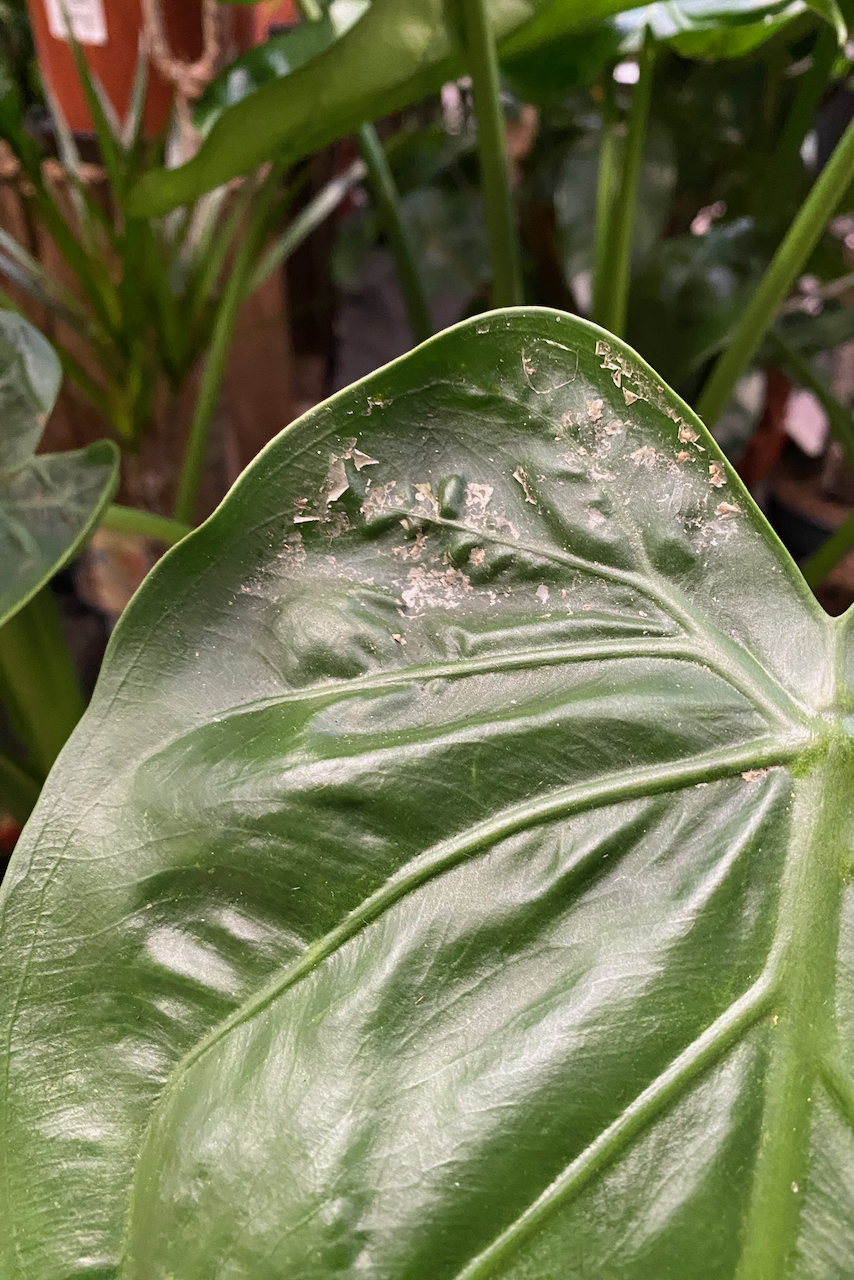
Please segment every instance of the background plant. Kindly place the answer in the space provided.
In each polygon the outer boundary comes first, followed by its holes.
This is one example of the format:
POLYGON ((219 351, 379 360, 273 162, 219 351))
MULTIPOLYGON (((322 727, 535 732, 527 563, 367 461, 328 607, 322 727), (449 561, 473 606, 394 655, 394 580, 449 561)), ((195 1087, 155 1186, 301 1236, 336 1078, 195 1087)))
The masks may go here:
POLYGON ((71 453, 36 455, 35 450, 60 386, 60 367, 53 350, 34 328, 16 314, 0 311, 0 416, 4 425, 0 443, 0 562, 4 566, 0 587, 0 696, 18 749, 0 752, 0 805, 22 823, 28 817, 46 775, 83 710, 83 700, 49 588, 49 579, 74 555, 97 524, 118 483, 118 460, 116 447, 106 440, 71 453))
POLYGON ((108 99, 88 70, 80 48, 75 46, 77 67, 96 128, 97 145, 107 179, 107 203, 91 190, 78 147, 54 104, 52 117, 71 203, 71 219, 45 171, 45 152, 28 131, 19 86, 10 77, 0 98, 0 136, 9 144, 32 190, 36 212, 55 241, 76 284, 73 291, 46 270, 11 235, 0 231, 0 272, 71 327, 87 346, 90 359, 81 361, 60 339, 57 347, 64 369, 126 450, 136 452, 164 396, 174 420, 177 398, 200 361, 204 366, 175 507, 176 518, 193 522, 203 459, 239 306, 334 206, 362 170, 356 167, 303 213, 296 227, 282 228, 299 183, 284 184, 281 166, 269 166, 240 184, 206 194, 176 215, 156 220, 128 215, 128 195, 142 174, 162 162, 169 138, 145 139, 141 133, 147 62, 141 57, 126 121, 117 121, 108 99))

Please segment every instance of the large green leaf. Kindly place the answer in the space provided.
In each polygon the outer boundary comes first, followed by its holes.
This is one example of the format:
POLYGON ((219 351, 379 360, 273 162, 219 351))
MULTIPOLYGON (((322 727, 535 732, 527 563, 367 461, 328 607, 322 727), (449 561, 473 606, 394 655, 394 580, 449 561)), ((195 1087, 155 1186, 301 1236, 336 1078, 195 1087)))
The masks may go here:
POLYGON ((623 36, 627 48, 639 47, 648 26, 657 39, 667 43, 684 57, 735 58, 754 50, 798 16, 811 11, 834 27, 841 45, 847 38, 846 24, 836 0, 671 0, 663 3, 659 1, 622 13, 612 21, 623 36))
POLYGON ((567 35, 560 32, 535 44, 533 23, 526 31, 529 49, 512 56, 514 37, 506 44, 502 66, 515 90, 528 100, 547 104, 577 85, 589 85, 617 60, 620 53, 629 54, 639 51, 648 27, 657 41, 683 56, 713 60, 737 58, 756 49, 794 21, 811 12, 833 26, 842 45, 847 35, 846 24, 834 0, 697 0, 669 0, 625 10, 581 32, 567 35))
POLYGON ((447 332, 307 414, 264 450, 209 522, 163 559, 118 624, 92 705, 59 761, 12 862, 3 893, 0 1015, 7 1055, 0 1116, 0 1275, 10 1280, 267 1280, 369 1276, 373 1280, 831 1280, 854 1266, 854 892, 852 888, 852 623, 828 619, 698 420, 629 348, 587 322, 542 309, 489 313, 447 332))
POLYGON ((118 458, 115 446, 105 439, 78 451, 36 456, 35 451, 59 389, 61 370, 53 349, 32 325, 12 311, 0 311, 0 626, 18 611, 73 554, 86 538, 115 491, 118 480, 118 458))
MULTIPOLYGON (((135 213, 146 216, 163 213, 257 166, 275 154, 291 162, 355 130, 363 123, 392 113, 434 91, 463 70, 456 32, 458 0, 373 0, 362 16, 324 52, 303 62, 301 49, 295 58, 275 58, 296 45, 278 41, 272 60, 255 53, 240 67, 246 74, 223 84, 222 92, 233 97, 253 89, 220 115, 195 158, 180 168, 149 173, 139 182, 129 207, 135 213)), ((589 25, 621 9, 621 0, 489 0, 490 15, 497 40, 515 32, 513 52, 521 52, 552 36, 589 25)), ((203 118, 207 126, 219 108, 214 99, 203 118)))
POLYGON ((329 16, 325 14, 320 21, 306 23, 272 35, 265 42, 250 49, 225 67, 210 83, 194 109, 193 124, 201 132, 206 135, 225 111, 266 84, 289 75, 330 47, 340 35, 329 16))

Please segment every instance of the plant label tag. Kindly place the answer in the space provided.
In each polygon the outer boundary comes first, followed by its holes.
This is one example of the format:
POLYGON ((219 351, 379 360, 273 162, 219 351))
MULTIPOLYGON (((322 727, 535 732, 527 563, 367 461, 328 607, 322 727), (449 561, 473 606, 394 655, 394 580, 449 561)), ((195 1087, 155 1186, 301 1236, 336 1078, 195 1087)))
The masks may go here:
POLYGON ((69 36, 68 29, 69 23, 74 37, 81 44, 104 46, 107 42, 107 31, 103 0, 44 0, 50 34, 57 39, 68 40, 69 36))

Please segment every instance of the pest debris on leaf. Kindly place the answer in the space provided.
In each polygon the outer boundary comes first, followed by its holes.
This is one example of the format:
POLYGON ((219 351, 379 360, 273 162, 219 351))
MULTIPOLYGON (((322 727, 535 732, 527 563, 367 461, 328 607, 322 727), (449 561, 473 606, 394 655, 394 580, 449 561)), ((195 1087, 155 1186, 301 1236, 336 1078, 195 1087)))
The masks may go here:
POLYGON ((528 477, 520 464, 512 474, 514 479, 519 483, 522 488, 525 495, 525 501, 536 506, 536 500, 532 495, 529 485, 528 477))
POLYGON ((430 483, 419 483, 414 486, 416 493, 416 501, 425 505, 429 508, 431 516, 437 516, 439 512, 438 500, 433 493, 430 483))
POLYGON ((637 464, 635 465, 651 468, 655 465, 657 458, 655 450, 650 446, 643 446, 635 451, 629 456, 637 464))
POLYGON ((409 570, 406 585, 401 592, 406 607, 413 612, 431 608, 442 607, 457 608, 465 594, 473 590, 471 583, 465 574, 450 566, 446 570, 433 569, 417 566, 409 570))
POLYGON ((713 462, 709 464, 709 483, 713 486, 719 488, 725 486, 726 482, 725 472, 721 464, 717 462, 713 462))
POLYGON ((492 485, 469 482, 466 486, 465 504, 468 518, 475 519, 484 515, 494 492, 492 485))
POLYGON ((394 479, 382 485, 372 485, 369 480, 365 498, 361 508, 361 513, 368 522, 389 509, 403 505, 396 493, 397 483, 394 479))

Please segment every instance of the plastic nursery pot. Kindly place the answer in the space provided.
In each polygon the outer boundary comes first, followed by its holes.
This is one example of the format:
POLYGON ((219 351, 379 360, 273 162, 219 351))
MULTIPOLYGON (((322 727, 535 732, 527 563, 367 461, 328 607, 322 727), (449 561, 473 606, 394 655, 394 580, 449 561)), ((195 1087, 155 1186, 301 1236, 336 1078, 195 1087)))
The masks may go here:
MULTIPOLYGON (((126 116, 136 72, 143 21, 140 0, 54 0, 26 0, 42 77, 73 133, 93 133, 93 124, 83 93, 66 32, 66 12, 90 70, 101 83, 120 121, 126 116)), ((170 51, 174 57, 188 63, 200 58, 202 50, 202 0, 160 0, 170 51)), ((155 134, 166 124, 174 92, 149 61, 147 94, 142 126, 147 137, 155 134)), ((234 34, 234 42, 241 50, 255 42, 245 21, 234 34)))

